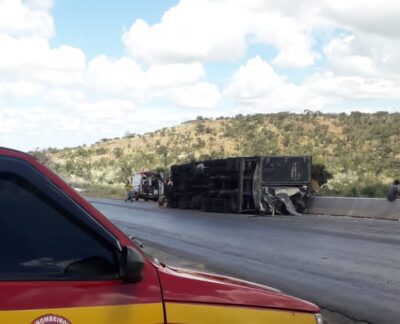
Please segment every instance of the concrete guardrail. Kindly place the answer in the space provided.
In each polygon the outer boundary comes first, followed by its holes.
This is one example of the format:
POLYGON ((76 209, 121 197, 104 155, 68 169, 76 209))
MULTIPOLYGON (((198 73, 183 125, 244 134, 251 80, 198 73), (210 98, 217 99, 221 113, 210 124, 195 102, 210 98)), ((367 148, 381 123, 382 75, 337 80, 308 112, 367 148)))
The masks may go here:
POLYGON ((309 210, 309 214, 317 214, 328 215, 345 216, 366 217, 396 220, 400 220, 400 201, 389 202, 387 199, 379 198, 356 198, 334 197, 315 197, 311 202, 309 210))

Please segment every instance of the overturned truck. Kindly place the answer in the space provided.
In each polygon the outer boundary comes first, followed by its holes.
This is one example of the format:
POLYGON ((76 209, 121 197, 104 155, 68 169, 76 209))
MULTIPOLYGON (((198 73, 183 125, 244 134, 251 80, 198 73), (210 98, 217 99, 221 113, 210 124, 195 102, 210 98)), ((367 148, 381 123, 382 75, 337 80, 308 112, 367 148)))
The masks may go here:
POLYGON ((311 195, 311 166, 312 160, 310 156, 283 157, 263 156, 208 160, 180 165, 174 165, 171 169, 171 174, 174 185, 170 197, 170 208, 199 209, 205 211, 231 213, 286 214, 296 215, 307 211, 307 203, 311 195))

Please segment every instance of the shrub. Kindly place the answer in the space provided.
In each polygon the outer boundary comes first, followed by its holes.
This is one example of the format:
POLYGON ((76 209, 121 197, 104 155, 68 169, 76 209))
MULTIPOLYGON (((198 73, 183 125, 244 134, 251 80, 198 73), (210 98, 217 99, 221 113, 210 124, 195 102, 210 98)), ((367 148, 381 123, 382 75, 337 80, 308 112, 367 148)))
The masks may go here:
POLYGON ((317 180, 320 185, 322 185, 328 182, 328 180, 332 179, 334 177, 333 176, 327 169, 325 165, 326 164, 318 163, 312 165, 311 175, 313 179, 317 180))
POLYGON ((121 148, 117 147, 118 148, 114 148, 113 151, 113 155, 117 158, 121 158, 123 154, 123 150, 121 148))

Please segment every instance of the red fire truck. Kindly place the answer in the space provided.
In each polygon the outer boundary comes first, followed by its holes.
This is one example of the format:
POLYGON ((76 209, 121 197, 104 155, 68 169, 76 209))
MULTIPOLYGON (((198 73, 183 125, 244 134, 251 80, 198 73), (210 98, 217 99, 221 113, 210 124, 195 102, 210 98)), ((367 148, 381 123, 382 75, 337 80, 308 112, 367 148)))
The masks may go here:
POLYGON ((318 306, 284 294, 272 288, 231 278, 170 267, 151 258, 83 198, 56 175, 41 164, 31 156, 14 150, 0 148, 0 323, 30 323, 34 324, 53 323, 95 323, 100 324, 119 323, 157 324, 164 323, 201 324, 282 323, 313 324, 322 323, 318 306))

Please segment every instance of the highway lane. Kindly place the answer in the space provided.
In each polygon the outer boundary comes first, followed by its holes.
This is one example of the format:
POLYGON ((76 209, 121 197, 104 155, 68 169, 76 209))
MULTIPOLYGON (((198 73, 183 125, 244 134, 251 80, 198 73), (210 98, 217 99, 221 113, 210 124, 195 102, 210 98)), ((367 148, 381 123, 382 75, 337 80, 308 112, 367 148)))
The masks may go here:
POLYGON ((294 295, 314 302, 323 307, 346 315, 356 320, 372 323, 400 323, 400 222, 358 218, 306 215, 298 217, 285 216, 271 217, 249 217, 244 215, 216 214, 190 210, 160 209, 155 204, 141 202, 125 203, 121 201, 110 200, 90 199, 95 206, 125 232, 159 247, 176 255, 203 263, 210 269, 275 287, 294 295))

